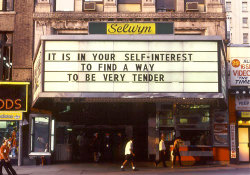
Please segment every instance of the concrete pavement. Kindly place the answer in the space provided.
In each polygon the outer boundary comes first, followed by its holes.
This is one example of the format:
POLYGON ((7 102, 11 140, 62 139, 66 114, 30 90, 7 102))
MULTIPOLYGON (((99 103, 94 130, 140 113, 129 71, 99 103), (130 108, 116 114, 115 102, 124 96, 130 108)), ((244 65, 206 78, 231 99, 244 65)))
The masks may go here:
MULTIPOLYGON (((159 167, 155 168, 152 162, 138 162, 137 165, 138 171, 132 171, 130 165, 125 166, 125 171, 120 171, 120 164, 116 163, 97 163, 99 164, 91 163, 87 163, 65 164, 59 164, 40 166, 34 166, 36 165, 28 166, 22 166, 20 167, 14 166, 14 168, 17 172, 18 175, 77 175, 86 174, 97 175, 104 174, 102 175, 129 174, 142 174, 146 175, 153 174, 151 175, 170 174, 186 174, 184 175, 193 174, 210 174, 214 175, 219 174, 224 174, 229 175, 230 173, 237 174, 245 175, 250 175, 250 164, 233 165, 229 164, 219 165, 211 165, 191 166, 177 167, 173 168, 167 167, 168 168, 159 167)), ((6 174, 5 170, 2 171, 6 174)))

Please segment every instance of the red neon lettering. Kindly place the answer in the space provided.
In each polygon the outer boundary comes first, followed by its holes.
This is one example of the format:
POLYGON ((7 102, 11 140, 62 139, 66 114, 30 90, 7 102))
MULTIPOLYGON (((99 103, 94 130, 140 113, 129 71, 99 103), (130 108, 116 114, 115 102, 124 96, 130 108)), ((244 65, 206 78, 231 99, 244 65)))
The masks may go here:
POLYGON ((0 107, 0 109, 3 109, 5 103, 1 98, 0 101, 2 104, 0 107))
POLYGON ((21 103, 21 99, 16 99, 15 101, 15 105, 16 105, 15 109, 20 109, 22 107, 21 103))
POLYGON ((6 99, 6 109, 8 110, 13 108, 14 104, 12 100, 10 99, 6 99), (8 105, 11 104, 10 106, 8 105))

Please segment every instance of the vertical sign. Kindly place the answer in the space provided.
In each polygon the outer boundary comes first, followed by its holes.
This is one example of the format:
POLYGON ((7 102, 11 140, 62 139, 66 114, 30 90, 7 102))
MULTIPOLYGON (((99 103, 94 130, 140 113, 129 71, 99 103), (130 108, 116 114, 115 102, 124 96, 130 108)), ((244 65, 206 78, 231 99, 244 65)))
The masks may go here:
POLYGON ((235 131, 235 124, 230 124, 230 133, 231 147, 231 156, 232 160, 234 158, 236 158, 236 146, 235 131))

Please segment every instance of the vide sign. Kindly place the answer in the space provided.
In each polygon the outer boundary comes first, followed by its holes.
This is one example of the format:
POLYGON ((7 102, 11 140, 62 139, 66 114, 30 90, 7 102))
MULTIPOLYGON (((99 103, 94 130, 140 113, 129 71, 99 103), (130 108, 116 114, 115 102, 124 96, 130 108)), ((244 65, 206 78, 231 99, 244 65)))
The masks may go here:
POLYGON ((231 79, 231 86, 250 86, 250 58, 246 57, 247 58, 231 58, 231 73, 230 71, 231 79))

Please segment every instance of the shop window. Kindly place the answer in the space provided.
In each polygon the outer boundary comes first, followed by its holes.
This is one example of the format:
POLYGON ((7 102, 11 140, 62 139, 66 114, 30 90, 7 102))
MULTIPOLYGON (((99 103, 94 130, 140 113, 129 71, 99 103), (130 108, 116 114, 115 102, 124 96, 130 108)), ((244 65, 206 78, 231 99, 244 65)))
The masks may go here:
POLYGON ((185 6, 184 7, 186 12, 205 12, 205 0, 185 0, 184 2, 185 6))
POLYGON ((247 2, 242 2, 242 11, 244 12, 248 11, 247 4, 248 6, 247 2))
POLYGON ((248 33, 243 33, 243 44, 248 44, 248 33))
POLYGON ((175 11, 176 3, 176 1, 174 0, 159 0, 157 1, 156 2, 156 6, 157 12, 173 11, 175 11))
POLYGON ((0 0, 0 11, 13 11, 14 9, 14 0, 0 0))
POLYGON ((178 133, 179 136, 185 141, 187 145, 191 144, 192 145, 210 145, 212 144, 211 139, 212 141, 211 129, 211 125, 210 110, 210 106, 208 105, 177 105, 176 108, 176 115, 175 113, 176 121, 176 129, 178 133))
POLYGON ((178 128, 183 129, 187 128, 200 129, 210 129, 210 123, 209 106, 207 105, 179 105, 177 109, 176 116, 176 123, 178 128))
POLYGON ((0 80, 12 80, 12 34, 10 33, 0 33, 0 80))
POLYGON ((231 2, 226 2, 226 12, 230 12, 231 10, 231 2))
POLYGON ((172 110, 167 110, 169 111, 165 111, 159 112, 159 126, 162 127, 174 127, 174 122, 173 117, 172 110))
POLYGON ((140 12, 141 10, 141 0, 118 0, 118 12, 140 12))
POLYGON ((49 138, 50 126, 49 117, 45 117, 41 116, 43 117, 32 117, 31 126, 31 152, 49 152, 49 138))
POLYGON ((19 141, 18 140, 18 130, 19 126, 17 121, 0 121, 0 140, 2 144, 4 140, 7 139, 9 140, 9 144, 11 144, 11 148, 12 147, 9 154, 11 154, 8 156, 12 159, 17 159, 18 157, 18 152, 17 150, 19 141))
POLYGON ((74 11, 74 0, 56 0, 55 9, 55 11, 74 11))

